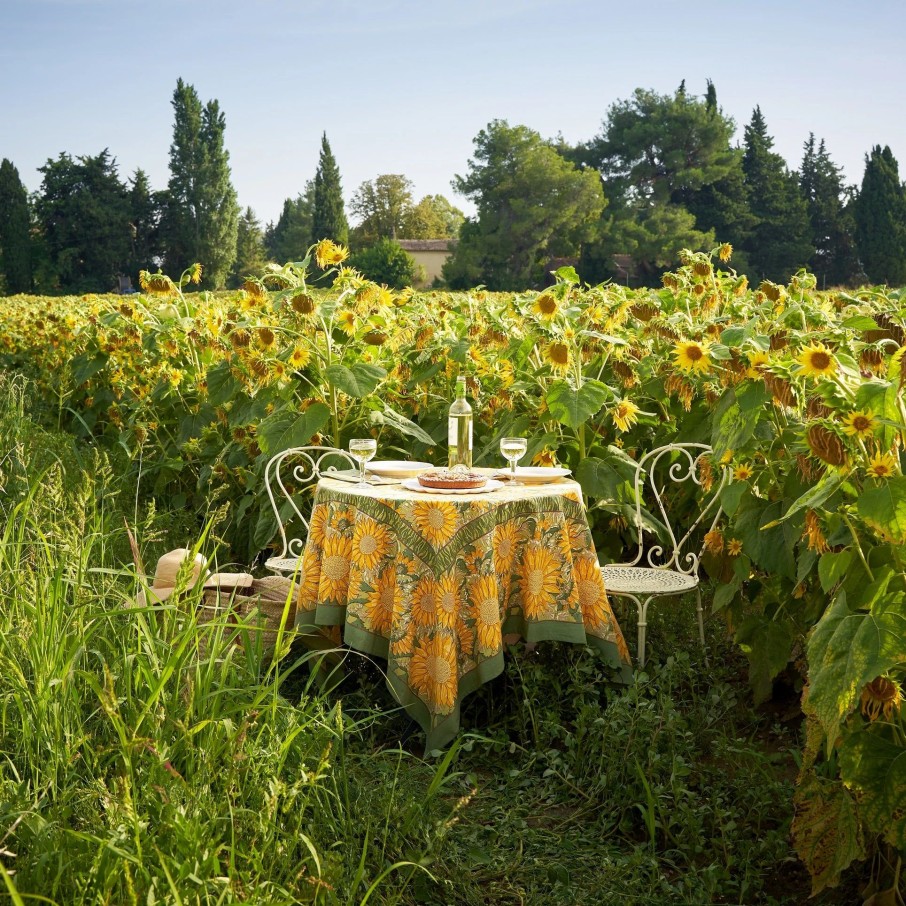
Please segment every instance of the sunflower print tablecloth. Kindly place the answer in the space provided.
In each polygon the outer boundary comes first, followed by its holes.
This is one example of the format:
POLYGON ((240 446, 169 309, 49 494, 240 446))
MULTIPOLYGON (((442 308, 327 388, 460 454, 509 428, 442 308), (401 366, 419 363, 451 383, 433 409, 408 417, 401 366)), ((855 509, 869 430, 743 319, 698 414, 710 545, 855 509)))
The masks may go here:
POLYGON ((352 648, 387 659, 390 690, 427 734, 427 751, 442 747, 457 734, 462 698, 503 670, 503 636, 518 633, 527 641, 558 640, 592 645, 628 680, 630 657, 624 638, 608 603, 578 484, 570 480, 535 486, 507 486, 497 491, 467 495, 424 494, 397 486, 358 487, 335 479, 322 479, 318 484, 301 571, 297 625, 343 626, 343 641, 352 648))

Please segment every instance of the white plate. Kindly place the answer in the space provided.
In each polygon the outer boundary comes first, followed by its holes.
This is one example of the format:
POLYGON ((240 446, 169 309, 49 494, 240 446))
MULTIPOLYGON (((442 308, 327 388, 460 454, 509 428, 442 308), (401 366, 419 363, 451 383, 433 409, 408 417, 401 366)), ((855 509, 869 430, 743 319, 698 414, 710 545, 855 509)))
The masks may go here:
POLYGON ((451 495, 463 495, 483 493, 496 490, 503 487, 504 483, 490 478, 485 484, 480 487, 474 488, 429 488, 420 484, 416 478, 407 478, 401 482, 401 485, 407 489, 424 493, 451 495))
POLYGON ((413 477, 424 471, 431 469, 435 467, 428 463, 415 461, 391 461, 375 460, 366 464, 366 471, 378 476, 392 478, 408 478, 413 477))
MULTIPOLYGON (((571 470, 567 468, 557 467, 529 467, 517 467, 516 472, 516 476, 517 480, 525 484, 542 484, 551 482, 561 478, 567 477, 571 474, 571 470)), ((509 470, 499 470, 494 474, 499 475, 509 475, 509 470)))

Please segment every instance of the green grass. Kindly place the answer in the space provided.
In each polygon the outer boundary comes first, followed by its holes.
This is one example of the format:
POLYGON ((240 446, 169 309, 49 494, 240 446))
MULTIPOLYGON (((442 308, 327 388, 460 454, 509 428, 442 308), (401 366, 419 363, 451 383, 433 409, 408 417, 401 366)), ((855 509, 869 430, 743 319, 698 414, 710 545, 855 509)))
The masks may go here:
MULTIPOLYGON (((130 606, 136 588, 124 518, 134 527, 148 564, 163 550, 192 543, 186 517, 139 507, 116 462, 29 422, 20 388, 7 383, 0 391, 0 675, 0 887, 13 903, 102 904, 609 904, 804 903, 809 891, 788 839, 798 726, 778 724, 750 707, 740 658, 710 621, 710 664, 701 658, 689 607, 659 611, 651 629, 651 667, 631 688, 616 687, 592 651, 556 644, 512 651, 505 674, 466 700, 463 735, 440 760, 423 757, 421 735, 388 698, 378 665, 350 655, 345 680, 326 696, 313 684, 299 644, 280 661, 224 644, 223 626, 196 623, 191 607, 172 605, 141 609, 130 606)), ((817 899, 820 904, 852 902, 852 888, 817 899)), ((205 545, 216 554, 215 527, 205 545)))

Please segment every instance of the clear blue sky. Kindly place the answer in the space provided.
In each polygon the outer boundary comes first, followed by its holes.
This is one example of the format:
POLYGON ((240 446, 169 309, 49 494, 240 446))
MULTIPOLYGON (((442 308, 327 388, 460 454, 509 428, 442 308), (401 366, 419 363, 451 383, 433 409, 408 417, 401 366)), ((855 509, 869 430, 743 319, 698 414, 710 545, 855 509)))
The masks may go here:
POLYGON ((298 193, 316 170, 320 135, 326 131, 341 171, 347 201, 360 183, 383 173, 403 173, 414 182, 416 197, 439 192, 469 210, 449 185, 455 173, 465 174, 475 134, 494 118, 504 119, 574 143, 598 135, 609 105, 641 86, 669 94, 685 79, 689 93, 704 94, 707 78, 714 80, 721 108, 736 120, 738 140, 755 104, 760 104, 778 151, 796 168, 809 131, 823 138, 849 184, 861 182, 865 153, 875 144, 889 144, 906 172, 906 119, 904 112, 906 5, 903 0, 829 1, 615 2, 588 0, 137 0, 0 0, 0 157, 12 159, 29 191, 40 187, 39 165, 63 151, 82 156, 110 147, 123 177, 145 168, 155 189, 166 187, 173 116, 170 101, 178 76, 194 85, 203 101, 217 97, 225 114, 233 178, 242 206, 252 206, 262 223, 277 218, 284 198, 298 193))

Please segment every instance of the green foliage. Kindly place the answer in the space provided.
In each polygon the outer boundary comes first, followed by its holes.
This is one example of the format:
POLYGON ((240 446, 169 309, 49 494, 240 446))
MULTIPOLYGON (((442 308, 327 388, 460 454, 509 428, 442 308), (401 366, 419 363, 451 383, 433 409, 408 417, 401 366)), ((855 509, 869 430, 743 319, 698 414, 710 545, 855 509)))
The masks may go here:
POLYGON ((151 191, 147 174, 139 168, 132 177, 130 191, 131 253, 126 273, 135 282, 139 271, 156 269, 156 263, 163 254, 160 233, 160 223, 162 203, 161 195, 151 191))
POLYGON ((314 181, 312 216, 312 234, 309 242, 317 242, 325 238, 344 245, 348 242, 349 229, 345 213, 339 169, 327 139, 326 133, 323 132, 318 166, 314 181))
POLYGON ((425 196, 407 212, 401 229, 400 238, 413 239, 425 239, 456 238, 465 219, 463 212, 452 204, 445 196, 438 194, 425 196))
POLYGON ((455 289, 482 283, 493 289, 521 289, 544 282, 543 270, 552 257, 578 255, 583 242, 592 236, 605 202, 598 176, 592 170, 581 171, 565 159, 537 133, 523 126, 510 127, 504 120, 494 120, 474 138, 475 153, 466 176, 457 176, 454 182, 457 191, 474 202, 478 216, 463 225, 458 246, 444 266, 444 279, 455 289))
POLYGON ((294 199, 287 198, 276 224, 269 224, 266 230, 264 240, 267 253, 271 260, 281 262, 302 260, 310 243, 313 230, 314 188, 314 180, 309 180, 306 184, 305 191, 294 199))
POLYGON ((349 263, 369 279, 396 289, 402 289, 413 284, 416 273, 415 260, 396 242, 391 239, 386 238, 379 240, 372 245, 354 254, 349 263))
POLYGON ((0 164, 0 278, 7 294, 26 293, 32 291, 32 252, 30 234, 30 219, 27 194, 16 167, 5 157, 0 164))
POLYGON ((851 211, 844 203, 844 188, 841 170, 832 162, 822 138, 816 149, 814 136, 811 132, 804 146, 804 154, 799 175, 800 190, 806 201, 811 225, 811 242, 815 252, 808 264, 810 270, 815 273, 821 285, 840 286, 850 284, 861 274, 853 235, 855 227, 851 211))
POLYGON ((225 285, 235 258, 239 210, 235 190, 232 185, 228 153, 224 144, 225 118, 216 99, 203 106, 195 89, 180 78, 173 95, 174 130, 170 153, 170 170, 163 227, 166 269, 177 274, 197 261, 204 265, 204 287, 221 288, 225 285))
POLYGON ((38 170, 43 174, 41 194, 37 202, 37 214, 60 288, 70 292, 81 292, 113 289, 118 275, 126 270, 130 257, 130 203, 127 188, 119 179, 115 161, 106 149, 94 157, 87 156, 74 159, 63 152, 56 161, 50 160, 38 170))
POLYGON ((411 181, 401 174, 383 174, 370 181, 363 182, 356 191, 351 202, 351 210, 356 217, 360 218, 360 222, 353 232, 356 247, 363 248, 383 239, 395 240, 403 236, 405 220, 413 205, 411 181))
POLYGON ((741 247, 747 254, 751 278, 759 280, 763 278, 783 283, 815 255, 806 203, 800 192, 796 174, 789 171, 783 157, 772 151, 773 139, 768 135, 766 124, 760 108, 756 106, 750 122, 745 128, 745 151, 742 164, 751 212, 757 220, 741 247))
POLYGON ((232 286, 239 286, 247 276, 260 277, 266 265, 264 238, 262 230, 253 210, 249 206, 238 220, 236 258, 233 264, 230 282, 232 286))
POLYGON ((874 146, 867 160, 860 191, 854 206, 857 244, 862 265, 871 282, 898 285, 906 283, 906 193, 900 181, 897 162, 888 146, 874 146))

